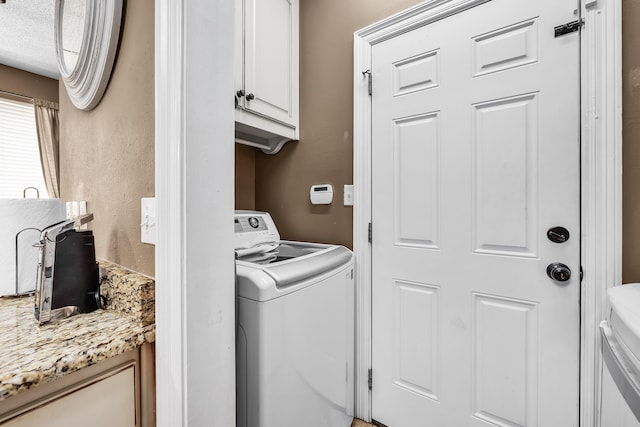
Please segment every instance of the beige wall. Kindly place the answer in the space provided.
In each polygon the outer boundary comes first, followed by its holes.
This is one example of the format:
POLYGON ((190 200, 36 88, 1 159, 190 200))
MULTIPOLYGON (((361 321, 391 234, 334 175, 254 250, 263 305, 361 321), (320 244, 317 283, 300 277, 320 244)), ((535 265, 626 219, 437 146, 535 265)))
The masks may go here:
POLYGON ((622 66, 623 96, 623 242, 623 282, 640 282, 640 133, 640 0, 623 0, 623 62, 622 66))
MULTIPOLYGON (((324 1, 301 1, 301 69, 301 141, 287 144, 278 155, 269 156, 256 152, 255 208, 272 212, 283 238, 332 242, 352 246, 352 208, 342 207, 342 185, 352 183, 352 44, 352 31, 419 2, 412 0, 388 2, 383 0, 367 1, 322 0, 324 1), (334 184, 334 203, 326 207, 313 207, 308 201, 309 185, 326 182, 334 184)), ((640 0, 623 0, 623 190, 624 194, 623 247, 623 282, 640 281, 640 68, 640 0)))
POLYGON ((353 184, 352 110, 353 106, 353 32, 365 26, 418 3, 418 0, 398 0, 391 2, 384 0, 301 0, 300 5, 300 93, 301 141, 286 144, 281 152, 273 156, 256 153, 256 208, 270 211, 284 239, 318 241, 352 246, 352 207, 343 207, 343 184, 353 184), (334 184, 334 202, 330 205, 314 206, 309 203, 309 189, 311 184, 334 184))
POLYGON ((235 209, 255 210, 255 155, 256 149, 251 147, 239 144, 236 144, 235 149, 235 209))
MULTIPOLYGON (((301 141, 287 144, 278 155, 269 156, 251 148, 238 146, 236 153, 236 207, 271 211, 284 238, 338 243, 351 246, 352 230, 352 208, 342 206, 342 185, 352 183, 352 45, 353 31, 419 2, 415 0, 389 1, 383 0, 325 0, 301 2, 301 62, 301 141), (335 186, 334 203, 329 206, 311 206, 308 200, 309 186, 317 183, 331 183, 335 186)), ((96 216, 94 223, 98 255, 147 274, 154 274, 153 247, 139 243, 139 198, 154 195, 153 128, 153 0, 127 1, 126 23, 117 63, 109 87, 101 104, 92 112, 80 112, 72 107, 61 88, 61 175, 62 195, 65 200, 86 199, 96 216)), ((640 143, 640 64, 640 52, 637 48, 640 32, 640 0, 624 0, 623 23, 624 136, 624 281, 640 281, 640 178, 640 143)), ((0 65, 0 90, 5 82, 6 71, 0 65)))
POLYGON ((140 243, 140 198, 154 196, 154 0, 136 0, 125 2, 126 8, 124 23, 117 60, 108 86, 103 99, 94 110, 87 112, 78 110, 70 103, 62 82, 60 83, 61 163, 61 197, 65 200, 87 200, 89 211, 94 213, 95 219, 91 224, 96 240, 96 255, 142 273, 154 275, 154 246, 140 243))
POLYGON ((3 65, 0 65, 0 91, 10 92, 9 93, 58 102, 58 80, 53 79, 3 65))

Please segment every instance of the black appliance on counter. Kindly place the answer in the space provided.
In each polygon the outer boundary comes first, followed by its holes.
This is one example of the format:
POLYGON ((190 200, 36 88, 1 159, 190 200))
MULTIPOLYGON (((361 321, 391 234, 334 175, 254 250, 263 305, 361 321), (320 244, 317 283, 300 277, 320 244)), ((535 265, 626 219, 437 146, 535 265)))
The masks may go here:
POLYGON ((37 321, 41 324, 80 313, 87 313, 103 307, 104 299, 100 294, 100 284, 99 269, 95 256, 94 236, 91 230, 78 230, 77 228, 93 220, 93 214, 86 214, 76 219, 64 221, 45 228, 42 232, 39 245, 39 255, 34 312, 37 321))

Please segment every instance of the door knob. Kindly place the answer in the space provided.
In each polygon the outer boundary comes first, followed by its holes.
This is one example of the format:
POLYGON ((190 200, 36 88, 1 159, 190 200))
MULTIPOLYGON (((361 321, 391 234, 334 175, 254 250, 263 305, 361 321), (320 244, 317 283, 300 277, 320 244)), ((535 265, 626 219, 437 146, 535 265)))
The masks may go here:
POLYGON ((245 98, 249 101, 253 100, 254 98, 255 100, 255 97, 253 93, 248 93, 250 94, 247 94, 245 98))
POLYGON ((549 240, 555 243, 564 243, 569 240, 570 234, 568 230, 563 227, 560 226, 551 228, 547 232, 547 236, 549 240))
POLYGON ((562 263, 550 263, 547 268, 547 274, 552 280, 560 282, 565 282, 569 280, 571 276, 571 272, 570 268, 566 265, 562 263))

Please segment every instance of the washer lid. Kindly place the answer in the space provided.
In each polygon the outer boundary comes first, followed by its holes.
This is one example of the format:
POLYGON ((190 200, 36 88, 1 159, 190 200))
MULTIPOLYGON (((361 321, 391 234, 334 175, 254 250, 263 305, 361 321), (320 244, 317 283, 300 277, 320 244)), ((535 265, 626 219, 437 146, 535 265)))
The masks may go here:
POLYGON ((352 254, 349 250, 341 246, 332 246, 323 250, 315 252, 311 254, 270 263, 264 266, 263 271, 273 278, 277 287, 284 287, 320 275, 345 264, 351 260, 352 254))
POLYGON ((311 243, 282 241, 278 249, 278 258, 269 263, 252 262, 236 259, 236 268, 238 295, 247 298, 259 301, 265 301, 285 295, 316 283, 316 279, 339 268, 352 261, 352 252, 348 249, 341 246, 311 243))
POLYGON ((637 359, 640 360, 640 283, 634 283, 610 288, 607 293, 612 310, 610 319, 611 327, 615 333, 637 359))

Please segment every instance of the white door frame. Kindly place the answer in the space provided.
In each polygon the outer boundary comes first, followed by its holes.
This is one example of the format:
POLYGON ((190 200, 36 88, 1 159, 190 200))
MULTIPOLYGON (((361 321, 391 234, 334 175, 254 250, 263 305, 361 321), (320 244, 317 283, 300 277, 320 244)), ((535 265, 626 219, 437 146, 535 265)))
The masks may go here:
POLYGON ((158 427, 195 426, 235 426, 235 273, 233 221, 234 197, 234 109, 230 99, 233 92, 234 2, 225 0, 155 0, 155 182, 157 205, 156 286, 156 395, 157 423, 158 427))
MULTIPOLYGON (((581 39, 581 262, 584 272, 581 290, 580 427, 599 427, 599 408, 601 384, 601 358, 598 325, 603 316, 607 288, 621 283, 622 259, 622 145, 621 0, 579 0, 581 16, 584 20, 581 39)), ((353 241, 356 264, 356 317, 358 334, 356 338, 356 417, 371 421, 371 397, 368 387, 368 370, 371 366, 371 248, 368 238, 368 225, 371 221, 371 99, 368 93, 367 80, 362 73, 371 68, 371 46, 398 35, 490 0, 428 0, 354 33, 354 228, 353 241)))

